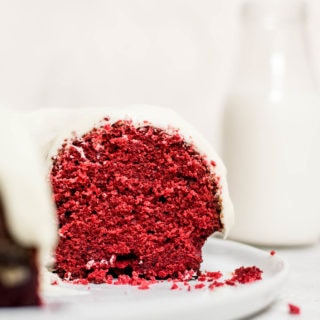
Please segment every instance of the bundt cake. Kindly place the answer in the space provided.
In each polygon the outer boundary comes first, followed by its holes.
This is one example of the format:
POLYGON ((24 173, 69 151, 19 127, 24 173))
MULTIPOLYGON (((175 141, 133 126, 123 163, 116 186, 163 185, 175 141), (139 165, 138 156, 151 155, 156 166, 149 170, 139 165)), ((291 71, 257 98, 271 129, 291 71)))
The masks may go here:
POLYGON ((32 113, 33 121, 47 124, 46 132, 38 133, 38 138, 44 140, 41 144, 49 163, 49 178, 52 186, 59 224, 59 242, 56 250, 54 270, 63 280, 86 279, 94 283, 105 283, 108 276, 133 275, 141 277, 163 279, 183 276, 187 271, 198 272, 202 261, 201 249, 208 237, 213 234, 225 236, 233 222, 233 209, 228 193, 225 169, 220 159, 209 143, 190 125, 170 109, 147 106, 136 106, 125 108, 84 108, 69 110, 48 110, 32 113), (59 119, 59 124, 53 119, 59 119))

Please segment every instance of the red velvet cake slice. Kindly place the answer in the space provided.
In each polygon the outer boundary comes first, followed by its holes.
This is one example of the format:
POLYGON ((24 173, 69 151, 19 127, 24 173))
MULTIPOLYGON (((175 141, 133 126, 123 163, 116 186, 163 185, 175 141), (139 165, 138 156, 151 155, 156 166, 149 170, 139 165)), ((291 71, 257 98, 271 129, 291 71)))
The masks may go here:
POLYGON ((44 170, 41 170, 41 164, 36 155, 36 151, 26 130, 22 128, 23 124, 19 122, 18 117, 10 112, 0 110, 0 146, 1 150, 0 165, 0 307, 8 307, 38 305, 41 303, 39 292, 39 269, 41 257, 46 254, 50 255, 56 240, 55 216, 48 186, 44 178, 44 170))
POLYGON ((49 156, 52 160, 50 174, 59 221, 59 242, 56 252, 55 272, 63 279, 87 279, 93 283, 105 283, 108 275, 116 276, 124 274, 131 276, 135 274, 141 277, 164 279, 170 277, 179 277, 189 271, 198 272, 202 261, 201 249, 208 237, 214 233, 225 235, 233 219, 232 205, 229 199, 224 166, 210 145, 187 123, 170 110, 146 106, 123 109, 102 108, 81 109, 74 112, 74 120, 68 124, 68 129, 56 139, 49 156))

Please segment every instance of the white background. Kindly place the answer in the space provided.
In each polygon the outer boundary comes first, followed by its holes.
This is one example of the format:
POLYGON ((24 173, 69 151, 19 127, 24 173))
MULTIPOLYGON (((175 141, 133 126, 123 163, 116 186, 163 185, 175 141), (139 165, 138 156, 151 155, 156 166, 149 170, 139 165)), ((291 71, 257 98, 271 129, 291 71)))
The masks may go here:
MULTIPOLYGON (((219 117, 222 106, 222 102, 232 71, 232 66, 237 45, 238 19, 241 0, 56 0, 0 0, 0 103, 7 106, 23 108, 57 106, 65 106, 122 105, 134 103, 146 103, 173 107, 196 126, 219 150, 219 117)), ((318 78, 320 67, 320 42, 319 38, 320 22, 320 1, 309 0, 310 13, 308 27, 311 49, 318 78)))

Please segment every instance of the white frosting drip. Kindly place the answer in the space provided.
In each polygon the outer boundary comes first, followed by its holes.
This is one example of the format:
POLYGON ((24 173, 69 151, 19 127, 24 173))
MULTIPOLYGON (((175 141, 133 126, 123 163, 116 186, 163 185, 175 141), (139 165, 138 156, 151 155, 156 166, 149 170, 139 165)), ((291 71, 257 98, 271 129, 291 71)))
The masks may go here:
POLYGON ((48 161, 49 169, 52 164, 51 157, 57 154, 66 138, 69 139, 75 135, 79 137, 88 132, 93 128, 98 126, 105 117, 109 117, 109 122, 113 123, 119 120, 131 120, 135 126, 141 126, 146 125, 145 121, 153 126, 164 130, 170 133, 178 129, 179 134, 182 135, 185 141, 193 145, 199 153, 206 156, 208 162, 213 161, 217 164, 215 167, 211 166, 211 170, 220 178, 219 182, 222 204, 222 209, 221 218, 224 228, 222 232, 223 237, 227 235, 234 221, 233 206, 230 199, 229 194, 226 177, 226 170, 220 158, 208 141, 192 126, 171 109, 152 106, 140 105, 123 108, 115 107, 98 107, 71 109, 44 109, 32 112, 26 115, 30 124, 33 129, 33 133, 48 161), (43 128, 38 128, 40 123, 43 128))
POLYGON ((41 162, 39 152, 33 144, 27 129, 19 116, 8 110, 0 109, 0 147, 1 151, 0 162, 0 194, 5 213, 6 224, 12 237, 19 243, 26 246, 34 246, 40 249, 40 256, 48 254, 54 246, 57 239, 55 211, 51 198, 51 193, 48 184, 45 179, 45 166, 41 162))

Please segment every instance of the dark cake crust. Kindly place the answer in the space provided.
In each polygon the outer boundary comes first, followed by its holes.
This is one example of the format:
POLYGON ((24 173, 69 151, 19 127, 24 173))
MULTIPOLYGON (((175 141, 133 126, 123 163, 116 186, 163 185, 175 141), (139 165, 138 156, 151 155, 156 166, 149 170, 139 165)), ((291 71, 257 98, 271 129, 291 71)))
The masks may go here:
POLYGON ((38 293, 38 270, 36 260, 37 262, 37 250, 34 248, 29 248, 22 246, 15 241, 11 235, 6 225, 4 210, 0 196, 0 307, 34 306, 42 304, 41 303, 38 293))
POLYGON ((149 125, 137 128, 129 121, 118 121, 112 125, 108 123, 64 144, 54 159, 50 176, 59 219, 59 242, 56 252, 55 270, 62 279, 85 279, 97 283, 105 282, 107 275, 134 274, 147 278, 155 277, 162 279, 178 276, 189 270, 198 271, 202 261, 201 248, 209 235, 222 229, 220 218, 221 206, 216 178, 209 170, 210 165, 204 157, 200 155, 192 145, 186 143, 178 133, 170 134, 149 125))

